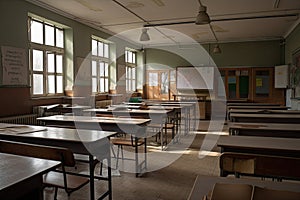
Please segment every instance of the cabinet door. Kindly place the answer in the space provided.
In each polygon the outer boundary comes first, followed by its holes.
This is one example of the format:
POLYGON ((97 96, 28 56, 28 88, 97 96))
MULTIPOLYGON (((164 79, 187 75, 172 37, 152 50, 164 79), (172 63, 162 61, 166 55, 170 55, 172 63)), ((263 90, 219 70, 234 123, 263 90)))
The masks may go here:
POLYGON ((254 68, 253 71, 253 75, 254 75, 253 79, 254 83, 253 82, 254 88, 254 97, 257 98, 268 98, 272 96, 273 80, 273 68, 254 68))

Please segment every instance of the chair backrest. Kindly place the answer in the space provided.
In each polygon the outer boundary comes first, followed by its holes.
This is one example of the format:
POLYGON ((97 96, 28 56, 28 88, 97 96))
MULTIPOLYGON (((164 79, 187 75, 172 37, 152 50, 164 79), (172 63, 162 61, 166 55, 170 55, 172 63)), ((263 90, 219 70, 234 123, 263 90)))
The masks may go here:
POLYGON ((74 155, 72 151, 66 148, 41 145, 37 145, 25 143, 16 142, 0 140, 0 152, 18 155, 27 156, 38 158, 60 161, 61 161, 63 165, 73 167, 71 166, 75 166, 75 162, 74 155))

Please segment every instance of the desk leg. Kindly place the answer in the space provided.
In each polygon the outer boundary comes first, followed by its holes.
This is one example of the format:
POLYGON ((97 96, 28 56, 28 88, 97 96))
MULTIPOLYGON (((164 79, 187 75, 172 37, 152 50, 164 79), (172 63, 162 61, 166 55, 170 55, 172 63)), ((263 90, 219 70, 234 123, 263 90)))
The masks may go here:
POLYGON ((108 180, 108 190, 109 200, 112 200, 112 181, 111 166, 111 158, 110 151, 108 151, 108 159, 107 157, 108 167, 107 165, 108 169, 108 178, 107 176, 108 180))
POLYGON ((93 200, 95 199, 95 195, 94 182, 94 170, 95 166, 94 165, 94 159, 92 155, 89 155, 89 164, 90 180, 90 199, 93 200))

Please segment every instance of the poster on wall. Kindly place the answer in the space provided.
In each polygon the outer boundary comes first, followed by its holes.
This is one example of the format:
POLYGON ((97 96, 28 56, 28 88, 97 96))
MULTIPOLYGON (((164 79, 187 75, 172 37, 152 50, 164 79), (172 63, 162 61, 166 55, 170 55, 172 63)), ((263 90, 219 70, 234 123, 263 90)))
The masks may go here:
POLYGON ((2 85, 15 85, 13 86, 20 85, 28 85, 28 77, 27 75, 28 71, 28 67, 26 63, 26 53, 25 49, 12 47, 4 46, 1 47, 2 62, 3 74, 2 85))

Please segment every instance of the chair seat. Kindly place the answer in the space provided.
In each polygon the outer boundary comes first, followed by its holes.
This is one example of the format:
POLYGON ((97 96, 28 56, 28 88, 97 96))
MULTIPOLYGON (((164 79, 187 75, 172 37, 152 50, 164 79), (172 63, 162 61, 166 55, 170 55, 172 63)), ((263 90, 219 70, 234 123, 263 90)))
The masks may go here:
MULTIPOLYGON (((174 124, 170 123, 166 123, 168 124, 164 124, 163 128, 166 129, 173 129, 175 127, 174 124)), ((148 127, 155 128, 160 128, 161 126, 161 124, 149 124, 148 127)))
MULTIPOLYGON (((49 172, 43 176, 43 181, 46 186, 50 186, 55 187, 64 188, 64 181, 63 174, 60 172, 51 171, 49 172)), ((72 190, 76 190, 88 183, 89 183, 89 179, 88 178, 76 175, 67 174, 66 176, 67 176, 68 189, 72 190)))
MULTIPOLYGON (((114 145, 118 145, 129 146, 135 145, 134 142, 133 143, 131 139, 124 138, 120 137, 122 138, 111 138, 110 140, 114 145)), ((144 140, 138 140, 137 142, 137 146, 141 146, 140 145, 144 144, 144 140)))

